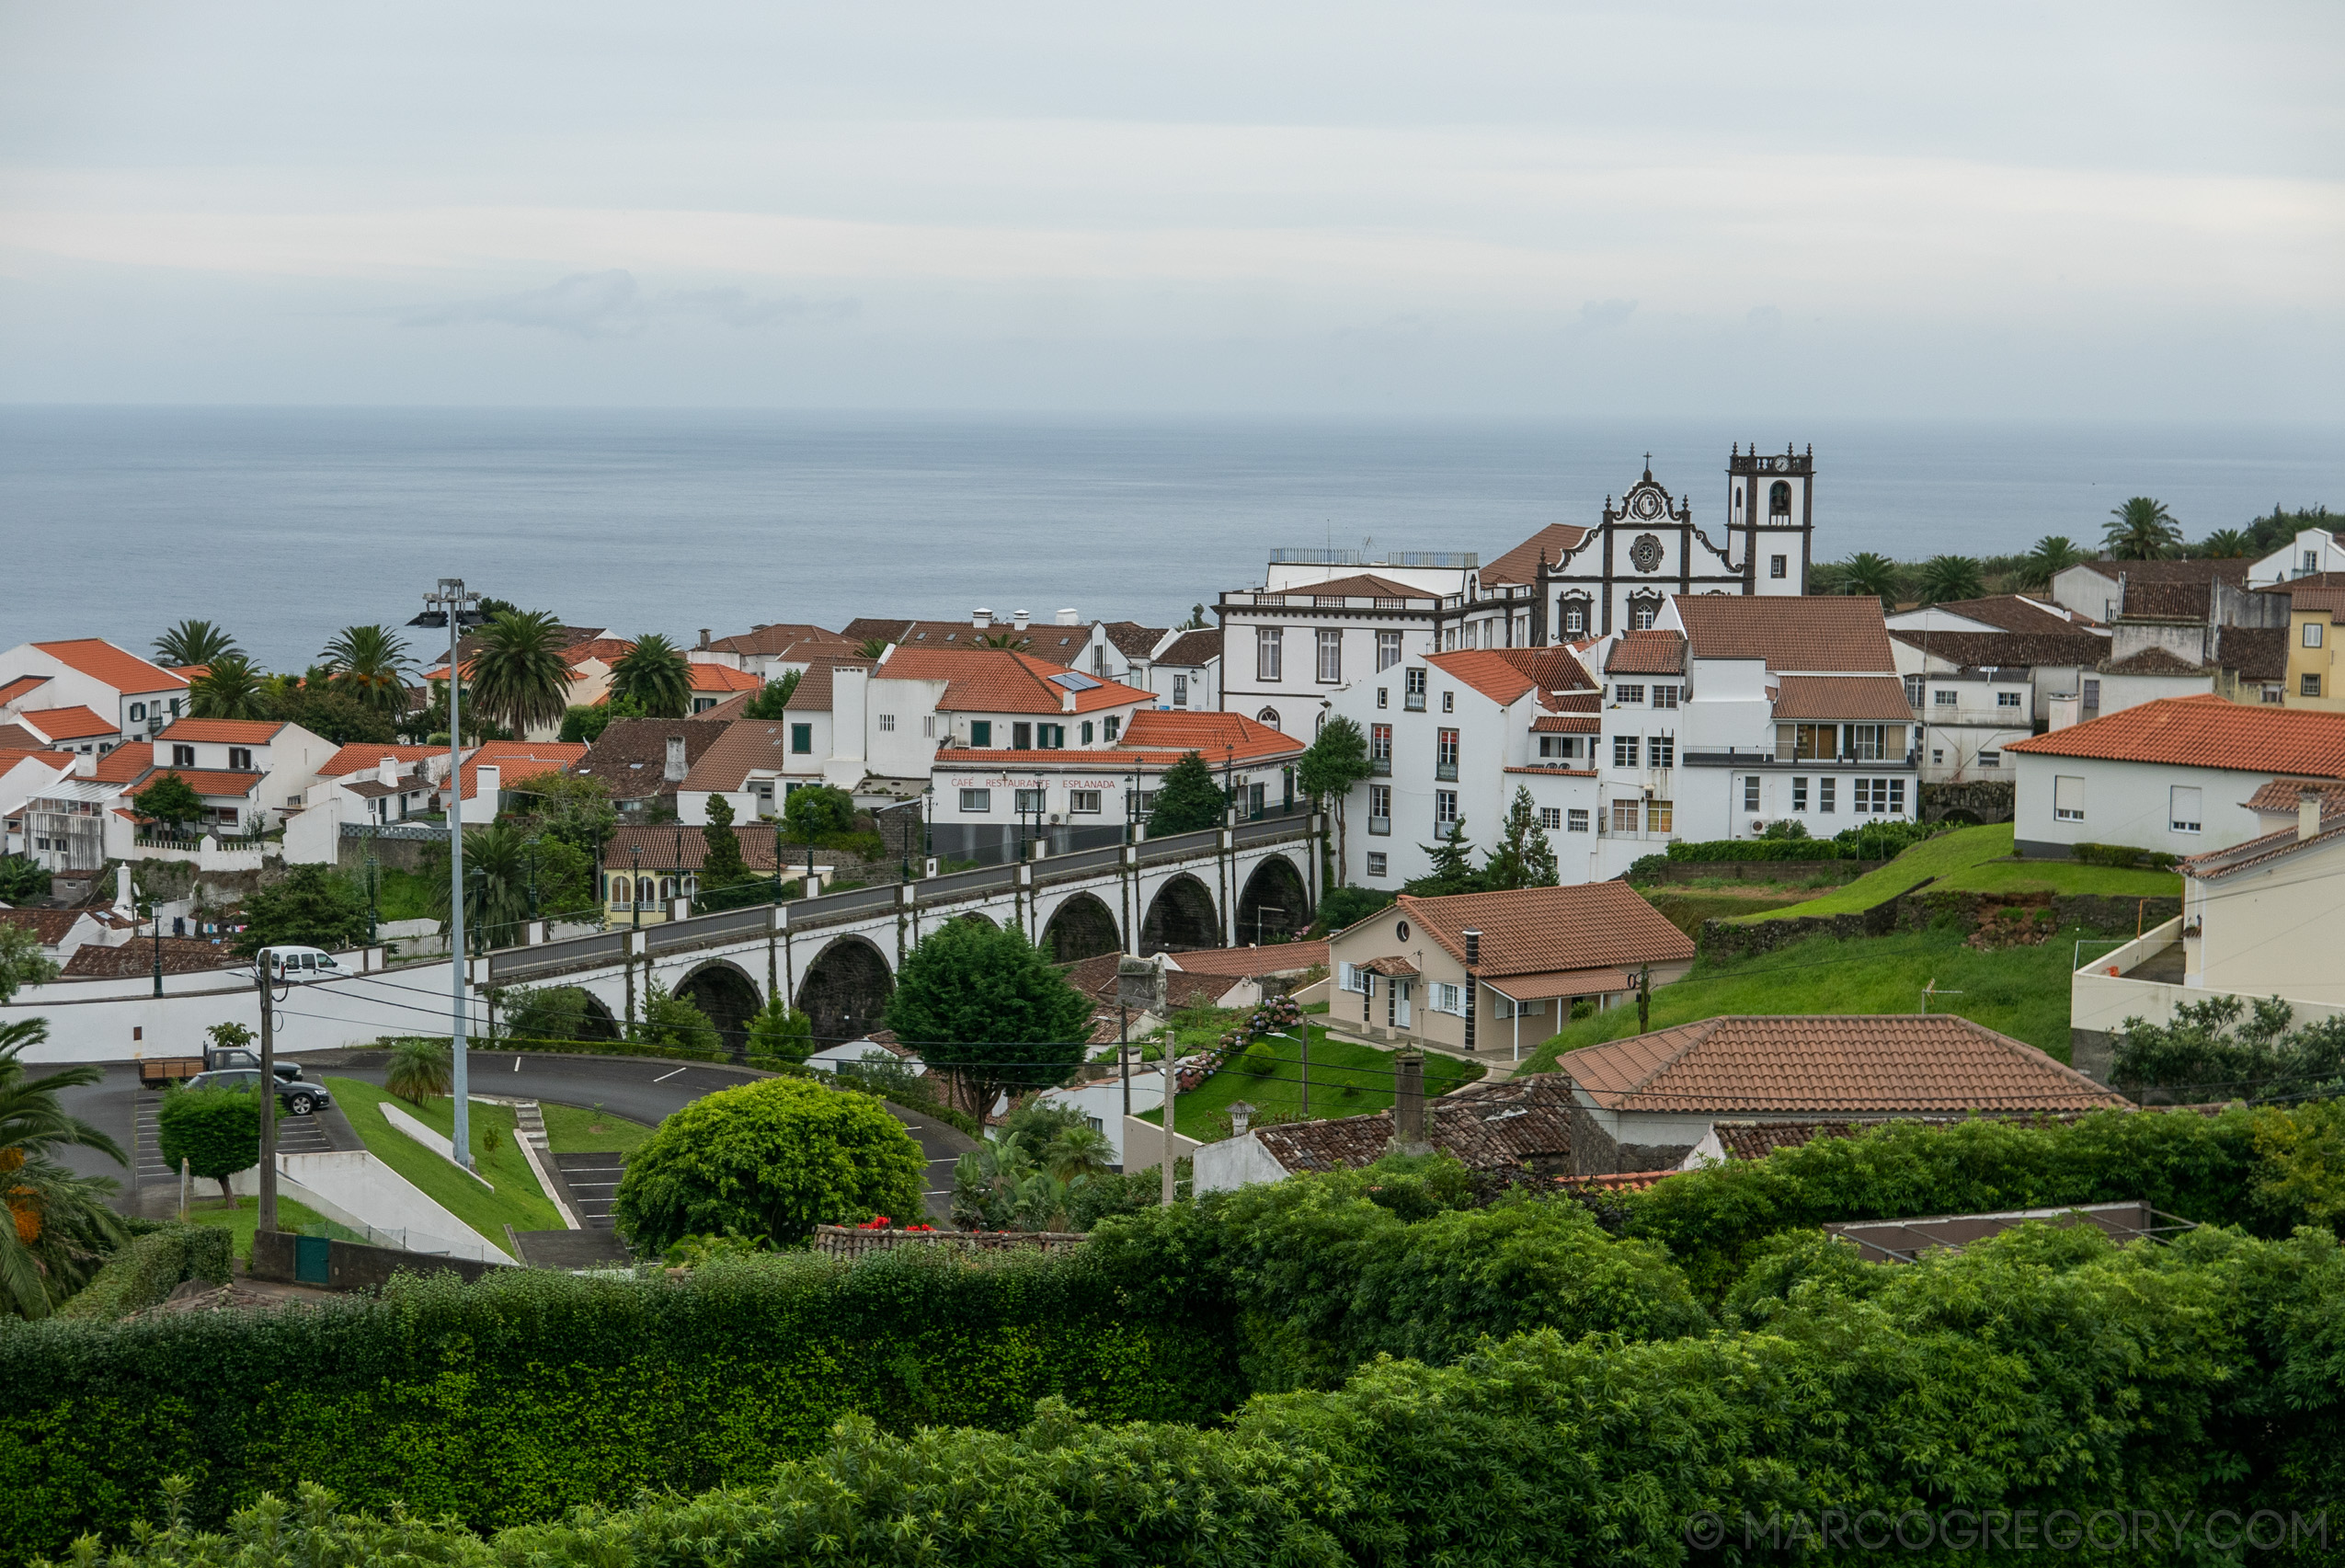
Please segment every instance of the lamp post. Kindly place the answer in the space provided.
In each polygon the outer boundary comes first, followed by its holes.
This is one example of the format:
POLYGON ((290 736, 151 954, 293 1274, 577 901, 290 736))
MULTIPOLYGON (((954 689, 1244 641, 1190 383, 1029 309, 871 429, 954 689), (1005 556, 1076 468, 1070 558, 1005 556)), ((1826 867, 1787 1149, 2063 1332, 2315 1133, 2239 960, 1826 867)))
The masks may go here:
POLYGON ((455 1161, 468 1171, 474 1165, 469 1143, 468 1070, 466 1042, 466 956, 464 951, 460 697, 462 676, 458 649, 463 627, 481 624, 487 618, 476 609, 480 595, 467 592, 461 578, 440 578, 436 591, 425 596, 426 610, 408 624, 431 627, 445 625, 450 634, 448 690, 450 761, 448 825, 451 853, 452 1093, 453 1106, 452 1146, 455 1161))
POLYGON ((1225 747, 1225 805, 1231 814, 1230 820, 1233 825, 1238 818, 1233 775, 1234 748, 1225 747))

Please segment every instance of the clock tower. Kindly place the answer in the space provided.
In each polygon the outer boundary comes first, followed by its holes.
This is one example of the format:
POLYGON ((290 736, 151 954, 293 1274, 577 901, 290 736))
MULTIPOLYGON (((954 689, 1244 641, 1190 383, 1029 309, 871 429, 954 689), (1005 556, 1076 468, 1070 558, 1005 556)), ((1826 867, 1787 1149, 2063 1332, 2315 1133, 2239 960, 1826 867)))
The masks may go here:
POLYGON ((1798 596, 1806 593, 1813 559, 1813 450, 1762 455, 1755 448, 1745 454, 1737 443, 1730 456, 1727 524, 1729 555, 1743 577, 1745 594, 1798 596))

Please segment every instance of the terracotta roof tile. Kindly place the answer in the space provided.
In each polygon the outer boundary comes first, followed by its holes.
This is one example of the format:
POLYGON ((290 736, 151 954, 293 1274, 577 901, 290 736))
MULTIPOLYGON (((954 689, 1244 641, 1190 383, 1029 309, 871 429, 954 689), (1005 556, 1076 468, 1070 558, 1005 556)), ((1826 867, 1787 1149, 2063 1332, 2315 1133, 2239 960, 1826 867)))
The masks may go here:
POLYGON ((1601 727, 1601 720, 1596 715, 1561 714, 1542 715, 1532 722, 1531 729, 1535 733, 1564 733, 1568 734, 1598 733, 1601 727))
POLYGON ((1895 675, 1857 676, 1782 676, 1772 711, 1775 720, 1882 720, 1909 723, 1914 716, 1902 682, 1895 675))
POLYGON ((2209 694, 2161 699, 2008 746, 2007 752, 2127 761, 2322 778, 2345 778, 2345 715, 2234 703, 2209 694))
POLYGON ((1070 711, 1077 715, 1155 701, 1150 693, 1092 676, 1080 677, 1086 684, 1070 691, 1075 702, 1070 710, 1062 703, 1070 690, 1051 678, 1073 674, 1059 665, 1028 652, 995 649, 944 650, 900 646, 876 671, 876 679, 941 679, 950 682, 938 707, 947 711, 1026 713, 1049 715, 1070 711))
POLYGON ((799 657, 826 651, 851 652, 858 641, 808 624, 772 624, 746 633, 715 640, 710 646, 715 649, 740 655, 793 660, 799 657))
POLYGON ((1103 631, 1108 641, 1128 659, 1147 658, 1154 647, 1166 635, 1168 628, 1148 627, 1130 621, 1104 623, 1103 631))
POLYGON ((126 694, 184 690, 188 681, 99 638, 34 643, 34 647, 74 670, 126 694))
POLYGON ((0 745, 0 774, 28 759, 34 759, 53 769, 62 769, 70 772, 77 765, 76 754, 37 745, 21 747, 0 745))
POLYGON ((484 741, 461 765, 460 786, 463 798, 470 800, 477 796, 477 769, 484 765, 499 768, 499 790, 511 788, 520 780, 551 773, 566 773, 585 756, 589 748, 582 743, 509 741, 484 741))
POLYGON ((871 670, 876 668, 874 661, 858 658, 835 657, 826 654, 809 658, 784 709, 791 712, 830 712, 835 701, 835 674, 841 669, 871 670))
POLYGON ((1194 750, 1209 759, 1220 757, 1226 749, 1234 752, 1236 761, 1259 761, 1306 749, 1304 741, 1235 713, 1145 709, 1130 716, 1116 745, 1118 750, 1161 751, 1175 756, 1194 750))
MULTIPOLYGON (((609 871, 628 871, 695 872, 704 864, 708 844, 704 828, 696 826, 660 825, 657 826, 623 826, 616 830, 603 850, 602 864, 609 871), (634 853, 641 850, 640 861, 634 853)), ((733 830, 749 870, 768 875, 776 868, 776 831, 770 824, 737 824, 733 830)), ((802 845, 798 864, 803 865, 802 845)))
POLYGON ((2097 667, 2101 673, 2140 676, 2204 676, 2207 672, 2204 667, 2179 656, 2163 647, 2150 646, 2119 659, 2105 659, 2097 667))
POLYGON ((1895 1014, 1716 1018, 1569 1052, 1557 1066, 1602 1107, 1622 1111, 1743 1112, 2056 1111, 2126 1105, 2124 1100, 2036 1049, 1956 1015, 1895 1014))
POLYGON ((2027 596, 2008 594, 1939 602, 1935 608, 2002 628, 2008 632, 2028 635, 2057 634, 2073 629, 2076 625, 2061 608, 2027 596))
MULTIPOLYGON (((722 737, 700 754, 684 781, 683 793, 729 793, 740 791, 753 772, 762 769, 783 772, 789 762, 787 722, 739 719, 727 725, 722 737)), ((799 762, 802 770, 818 765, 820 759, 808 757, 799 762)))
POLYGON ((448 748, 404 744, 353 743, 338 748, 319 770, 319 777, 326 779, 340 779, 362 771, 373 772, 384 756, 392 757, 404 769, 416 763, 446 755, 448 748))
POLYGON ((15 703, 51 679, 46 675, 28 674, 0 684, 0 707, 15 703))
POLYGON ((705 661, 690 661, 687 666, 690 689, 697 693, 756 692, 761 690, 765 682, 757 675, 725 665, 705 661))
MULTIPOLYGON (((1503 1170, 1528 1164, 1537 1169, 1569 1164, 1571 1103, 1566 1088, 1549 1074, 1507 1081, 1472 1093, 1455 1093, 1425 1102, 1427 1142, 1475 1170, 1503 1170)), ((1393 1116, 1390 1110, 1364 1116, 1267 1127, 1252 1133, 1261 1147, 1289 1173, 1361 1168, 1386 1155, 1393 1135, 1393 1116)))
POLYGON ((561 649, 560 656, 566 663, 573 667, 590 660, 612 664, 632 650, 635 646, 633 641, 622 638, 594 637, 561 649))
MULTIPOLYGON (((1061 971, 1070 985, 1111 1010, 1104 1015, 1109 1025, 1106 1042, 1115 1041, 1116 1017, 1112 1011, 1118 999, 1117 965, 1123 954, 1107 954, 1075 963, 1061 971)), ((1167 967, 1167 1006, 1176 1009, 1198 1005, 1216 1006, 1243 976, 1188 972, 1167 967)))
MULTIPOLYGON (((126 979, 152 974, 157 944, 150 936, 115 946, 84 944, 65 964, 62 974, 68 979, 126 979)), ((166 936, 159 943, 163 967, 166 974, 184 974, 232 968, 250 969, 250 961, 237 956, 225 943, 166 936)))
POLYGON ((76 705, 65 708, 19 712, 18 722, 54 740, 80 739, 120 734, 120 726, 85 706, 76 705))
POLYGON ((1430 589, 1417 588, 1370 573, 1357 573, 1320 582, 1300 584, 1281 590, 1257 589, 1258 595, 1270 595, 1282 590, 1288 606, 1307 607, 1313 597, 1357 597, 1415 600, 1422 605, 1436 602, 1440 595, 1430 589))
POLYGON ((1190 951, 1171 955, 1168 961, 1184 973, 1240 977, 1290 974, 1328 963, 1328 949, 1326 942, 1302 941, 1265 945, 1190 951))
POLYGON ((1425 662, 1469 686, 1491 701, 1503 706, 1537 689, 1529 674, 1494 650, 1467 650, 1431 655, 1425 662))
POLYGON ((0 748, 29 750, 48 749, 49 743, 43 737, 21 726, 11 723, 0 725, 0 748))
POLYGON ((2283 681, 2287 674, 2290 638, 2288 627, 2250 627, 2228 625, 2216 628, 2216 663, 2246 681, 2283 681))
POLYGON ((2323 796, 2325 812, 2333 802, 2337 808, 2345 809, 2345 784, 2334 780, 2307 780, 2283 777, 2272 780, 2260 786, 2243 803, 2248 809, 2262 814, 2284 813, 2293 818, 2297 811, 2302 793, 2308 789, 2323 796))
POLYGON ((2113 581, 2122 575, 2130 583, 2204 583, 2219 578, 2244 589, 2252 561, 2239 556, 2215 559, 2125 560, 2104 558, 2080 563, 2113 581))
POLYGON ((2322 792, 2322 814, 2318 830, 2308 837, 2300 837, 2298 828, 2293 824, 2237 845, 2186 857, 2177 864, 2183 876, 2212 882, 2305 851, 2330 846, 2345 838, 2345 800, 2329 792, 2322 792))
POLYGON ((249 796, 263 780, 263 773, 167 767, 154 771, 156 780, 164 773, 177 773, 200 796, 221 799, 240 799, 249 796))
POLYGON ((128 785, 143 777, 154 766, 151 744, 133 743, 120 747, 97 759, 90 777, 97 782, 128 785))
POLYGON ((2128 578, 2117 612, 2118 619, 2183 622, 2204 624, 2209 617, 2210 587, 2207 582, 2144 581, 2128 578))
POLYGON ((257 745, 268 743, 288 726, 279 721, 246 721, 183 717, 175 720, 154 738, 158 740, 257 745))
POLYGON ((1022 632, 1007 620, 996 620, 981 630, 968 621, 892 620, 864 617, 850 622, 841 635, 852 646, 873 638, 898 645, 904 649, 963 651, 978 647, 986 637, 1024 638, 1025 646, 1017 651, 1062 668, 1070 666, 1089 642, 1089 627, 1032 623, 1022 632))
MULTIPOLYGON (((1463 964, 1465 929, 1480 930, 1478 973, 1484 978, 1668 962, 1693 957, 1694 942, 1623 882, 1604 882, 1427 898, 1401 895, 1396 909, 1463 964)), ((1397 910, 1388 909, 1348 929, 1391 918, 1397 910)))
POLYGON ((1687 639, 1673 630, 1628 630, 1613 645, 1606 658, 1605 668, 1607 674, 1682 674, 1685 669, 1687 639))
POLYGON ((1208 662, 1220 657, 1222 649, 1222 633, 1217 628, 1186 630, 1173 640, 1156 659, 1157 665, 1200 669, 1208 662))
POLYGON ((64 941, 85 911, 74 909, 25 908, 0 909, 0 926, 12 926, 30 932, 42 947, 52 949, 64 941))
POLYGON ((727 726, 700 718, 674 719, 614 719, 571 771, 574 774, 601 779, 614 800, 635 799, 675 792, 677 786, 665 780, 668 738, 681 737, 685 742, 686 770, 723 737, 727 726))
POLYGON ((1481 569, 1481 579, 1483 583, 1531 584, 1536 582, 1538 567, 1542 560, 1554 565, 1584 542, 1590 532, 1587 528, 1558 523, 1547 525, 1481 569))
POLYGON ((1682 594, 1672 597, 1694 657, 1703 658, 1763 658, 1770 670, 1824 672, 1893 671, 1894 665, 1879 600, 1870 595, 1787 597, 1682 594))
POLYGON ((1888 634, 1894 640, 1965 669, 2030 669, 2042 666, 2095 666, 2109 654, 2110 638, 2084 631, 2030 633, 1976 633, 1894 629, 1888 634))

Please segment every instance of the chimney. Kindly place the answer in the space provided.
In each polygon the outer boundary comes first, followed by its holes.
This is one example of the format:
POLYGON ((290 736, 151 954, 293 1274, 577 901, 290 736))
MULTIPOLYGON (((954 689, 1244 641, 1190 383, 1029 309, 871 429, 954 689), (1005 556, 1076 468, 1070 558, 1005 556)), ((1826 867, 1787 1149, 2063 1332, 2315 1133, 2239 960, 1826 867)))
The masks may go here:
POLYGON ((2297 816, 2297 837, 2300 841, 2314 837, 2321 830, 2322 797, 2318 791, 2307 788, 2300 791, 2297 816))
POLYGON ((1232 1138, 1245 1135, 1252 1116, 1255 1114, 1257 1108, 1241 1099, 1228 1105, 1228 1112, 1231 1119, 1232 1138))
POLYGON ((377 770, 377 783, 385 787, 396 787, 399 773, 397 759, 386 755, 379 760, 377 770))
POLYGON ((476 767, 473 799, 488 802, 492 809, 498 805, 501 787, 501 767, 491 764, 484 764, 476 767))
POLYGON ((125 918, 135 919, 135 904, 133 897, 131 867, 126 864, 117 866, 117 883, 113 911, 125 918))
POLYGON ((1057 624, 1063 626, 1073 626, 1081 624, 1078 610, 1073 607, 1067 607, 1058 610, 1056 617, 1057 624))
POLYGON ((1430 1150, 1425 1135, 1423 1072, 1424 1056, 1421 1050, 1407 1047, 1394 1054, 1396 1087, 1392 1151, 1406 1154, 1424 1153, 1430 1150))
POLYGON ((666 738, 666 757, 663 779, 671 784, 681 784, 689 771, 685 738, 680 735, 671 735, 666 738))
POLYGON ((699 650, 707 650, 710 647, 712 628, 699 628, 697 647, 699 650))
POLYGON ((975 629, 981 631, 988 629, 991 624, 992 613, 989 609, 981 607, 975 610, 972 616, 972 624, 975 629))
POLYGON ((1479 967, 1479 945, 1481 933, 1478 929, 1469 928, 1462 933, 1465 953, 1465 965, 1470 970, 1479 967))
POLYGON ((1023 609, 1012 612, 1012 627, 1016 631, 1024 634, 1028 628, 1031 618, 1030 611, 1023 609))

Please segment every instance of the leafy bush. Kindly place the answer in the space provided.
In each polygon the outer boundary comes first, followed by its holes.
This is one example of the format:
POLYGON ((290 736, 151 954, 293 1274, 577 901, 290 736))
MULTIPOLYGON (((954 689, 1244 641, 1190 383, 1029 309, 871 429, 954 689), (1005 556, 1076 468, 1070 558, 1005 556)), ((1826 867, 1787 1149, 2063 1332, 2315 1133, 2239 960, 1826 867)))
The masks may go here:
POLYGON ((811 1016, 790 1006, 785 997, 776 994, 749 1020, 746 1049, 752 1061, 766 1059, 802 1065, 815 1047, 811 1016))
POLYGON ((2077 843, 2072 846, 2072 858, 2081 864, 2104 865, 2121 868, 2145 867, 2159 870, 2170 870, 2177 864, 2179 857, 2170 853, 2151 851, 2133 846, 2077 843))
MULTIPOLYGON (((1809 838, 1803 826, 1793 821, 1772 824, 1762 838, 1694 842, 1672 842, 1664 854, 1667 862, 1893 860, 1911 846, 1949 830, 1946 824, 1885 821, 1846 830, 1827 841, 1809 838), (1778 835, 1778 827, 1798 828, 1799 831, 1778 835)), ((1631 869, 1630 880, 1638 880, 1637 867, 1663 864, 1664 856, 1642 857, 1631 869)), ((1656 871, 1645 875, 1650 881, 1656 871)))
POLYGON ((389 1059, 385 1067, 384 1086, 389 1093, 421 1109, 426 1101, 450 1093, 453 1073, 452 1041, 424 1036, 405 1036, 392 1041, 389 1047, 389 1059))
POLYGON ((1344 929, 1392 904, 1396 896, 1392 891, 1349 885, 1327 889, 1322 895, 1313 928, 1320 934, 1344 929))
POLYGON ((234 952, 248 957, 266 946, 303 945, 331 950, 353 947, 364 941, 370 923, 364 898, 349 879, 319 864, 293 865, 281 883, 255 890, 243 901, 246 928, 233 939, 234 952))
POLYGON ((818 1223, 855 1223, 875 1213, 917 1214, 921 1210, 925 1157, 900 1123, 867 1096, 835 1091, 799 1078, 772 1078, 712 1093, 673 1113, 629 1158, 612 1208, 617 1227, 639 1251, 659 1252, 688 1233, 735 1231, 790 1245, 806 1242, 818 1223))
POLYGON ((514 987, 498 995, 502 1043, 533 1042, 554 1049, 567 1049, 589 1038, 592 1033, 602 1033, 590 1019, 589 994, 583 988, 564 986, 514 987))
POLYGON ((723 1038, 713 1021, 690 999, 677 997, 661 982, 653 979, 645 988, 643 1020, 634 1028, 634 1037, 643 1043, 684 1053, 701 1059, 719 1059, 723 1055, 723 1038))
POLYGON ((38 862, 24 854, 0 853, 0 902, 15 906, 32 905, 51 896, 52 881, 51 873, 38 862))
POLYGON ((59 1317, 118 1319, 164 1300, 180 1283, 193 1278, 223 1285, 230 1279, 233 1237, 226 1228, 135 1220, 126 1222, 137 1234, 59 1310, 59 1317))
POLYGON ((831 1070, 832 1081, 842 1086, 861 1091, 905 1108, 930 1115, 974 1139, 985 1136, 983 1125, 967 1112, 945 1102, 939 1093, 936 1082, 886 1051, 875 1048, 865 1051, 858 1063, 838 1065, 831 1070))
POLYGON ((2129 1093, 2156 1088, 2191 1100, 2211 1101, 2316 1092, 2334 1093, 2345 1082, 2345 1017, 2333 1017, 2295 1028, 2293 1007, 2277 997, 2256 1001, 2250 1018, 2240 998, 2225 996, 2200 1002, 2179 1002, 2173 1023, 2159 1026, 2131 1016, 2122 1025, 2110 1070, 2110 1082, 2129 1093))
POLYGON ((218 1180, 223 1198, 231 1196, 230 1178, 258 1164, 261 1095, 257 1092, 227 1088, 186 1089, 175 1086, 167 1092, 158 1111, 158 1149, 167 1167, 177 1171, 184 1161, 194 1178, 218 1180))
POLYGON ((1241 1071, 1257 1076, 1268 1076, 1277 1070, 1278 1062, 1277 1054, 1266 1040, 1257 1039, 1245 1046, 1234 1065, 1241 1071))

